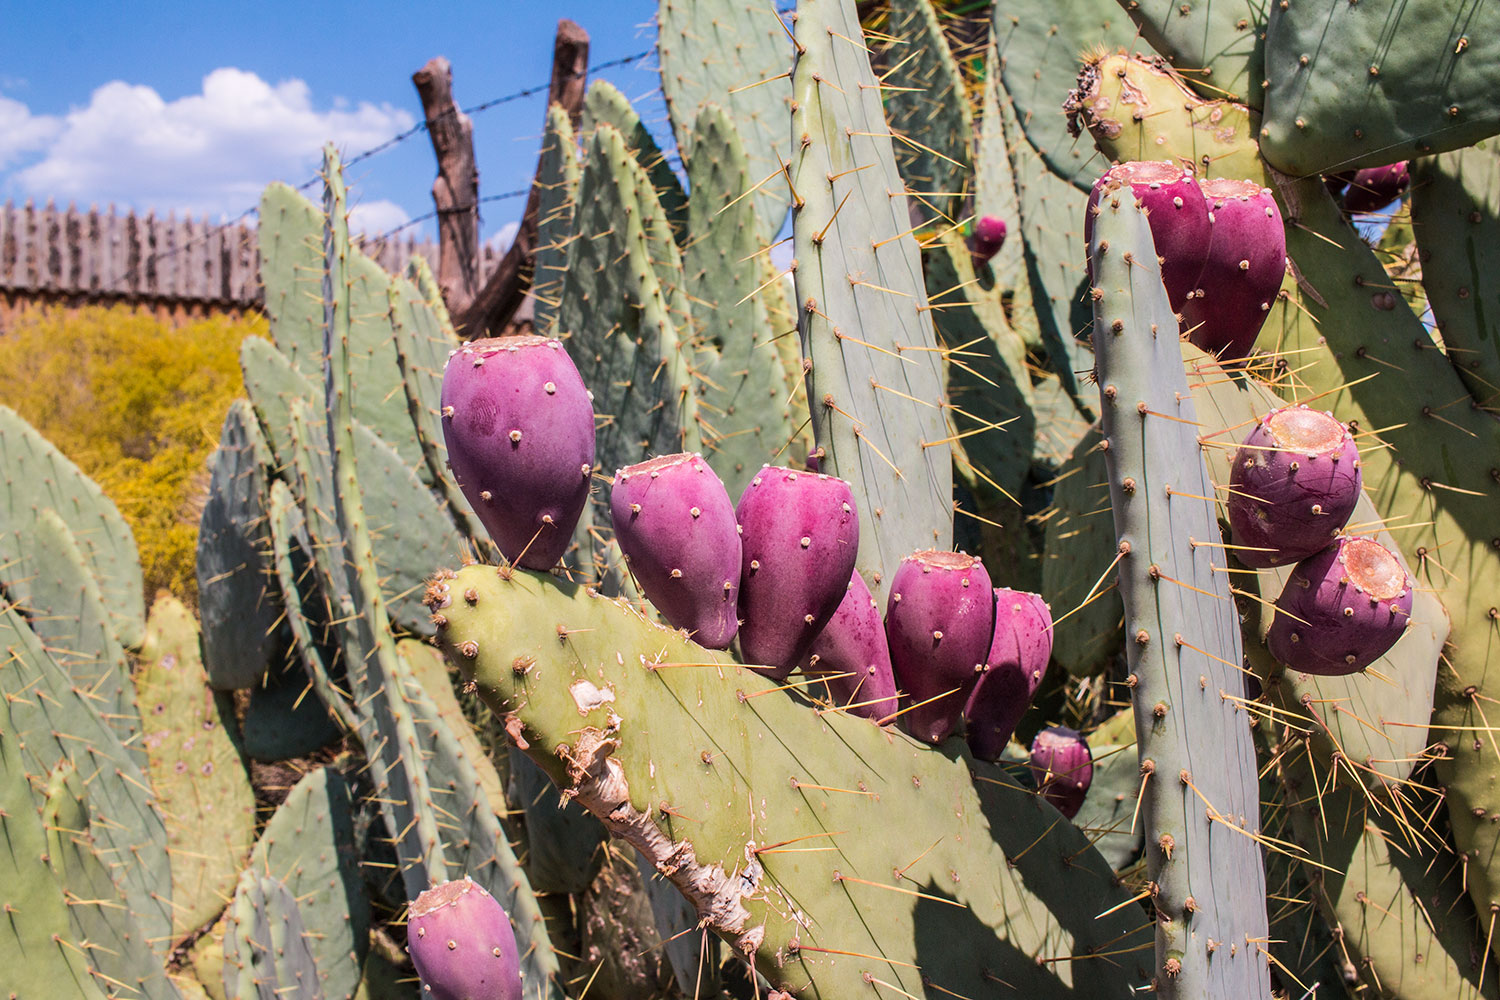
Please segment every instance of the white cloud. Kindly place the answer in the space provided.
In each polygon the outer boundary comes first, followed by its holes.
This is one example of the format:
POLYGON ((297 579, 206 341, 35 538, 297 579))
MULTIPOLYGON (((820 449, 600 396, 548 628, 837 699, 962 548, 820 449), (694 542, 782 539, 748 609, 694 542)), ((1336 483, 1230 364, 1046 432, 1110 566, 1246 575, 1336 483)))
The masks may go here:
MULTIPOLYGON (((87 106, 72 110, 48 132, 45 118, 26 114, 22 121, 32 123, 31 149, 42 148, 42 158, 11 175, 6 185, 39 198, 129 204, 163 213, 169 210, 217 216, 234 215, 256 202, 264 185, 275 178, 297 183, 317 172, 323 143, 330 140, 348 152, 370 147, 415 123, 412 114, 392 105, 336 100, 328 111, 315 109, 307 83, 294 79, 271 85, 253 73, 224 66, 205 76, 201 93, 166 102, 152 87, 115 81, 95 89, 87 106)), ((6 162, 5 106, 18 104, 0 97, 0 166, 6 162)))
POLYGON ((361 233, 373 237, 378 237, 404 224, 410 219, 410 215, 401 206, 389 200, 356 203, 349 209, 349 226, 352 233, 361 233))
POLYGON ((502 226, 487 242, 497 252, 502 253, 509 249, 519 230, 519 221, 511 221, 502 226))
POLYGON ((5 168, 29 154, 45 149, 62 129, 63 123, 57 117, 32 115, 25 104, 0 95, 0 168, 5 168))

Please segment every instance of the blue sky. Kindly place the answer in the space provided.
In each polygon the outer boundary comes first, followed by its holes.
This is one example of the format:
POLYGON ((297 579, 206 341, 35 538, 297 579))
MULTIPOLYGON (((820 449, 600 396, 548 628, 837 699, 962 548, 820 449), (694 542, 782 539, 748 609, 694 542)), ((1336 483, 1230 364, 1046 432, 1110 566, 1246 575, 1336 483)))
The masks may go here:
MULTIPOLYGON (((260 189, 272 179, 300 183, 315 174, 322 141, 333 138, 349 156, 404 130, 422 118, 411 74, 434 55, 445 55, 453 65, 455 94, 461 106, 473 105, 548 82, 556 20, 568 16, 590 31, 592 65, 653 48, 655 3, 648 0, 451 4, 236 2, 193 4, 80 2, 68 5, 0 0, 0 199, 73 201, 231 218, 255 203, 260 189)), ((353 167, 349 175, 356 201, 356 224, 377 233, 430 211, 435 162, 428 137, 422 133, 353 167)), ((481 196, 526 188, 533 174, 545 108, 545 94, 504 103, 473 116, 481 196)), ((663 141, 669 141, 654 56, 598 74, 620 87, 663 141)), ((483 237, 492 238, 520 217, 523 197, 484 204, 483 237)), ((429 221, 412 229, 419 234, 433 232, 429 221)))

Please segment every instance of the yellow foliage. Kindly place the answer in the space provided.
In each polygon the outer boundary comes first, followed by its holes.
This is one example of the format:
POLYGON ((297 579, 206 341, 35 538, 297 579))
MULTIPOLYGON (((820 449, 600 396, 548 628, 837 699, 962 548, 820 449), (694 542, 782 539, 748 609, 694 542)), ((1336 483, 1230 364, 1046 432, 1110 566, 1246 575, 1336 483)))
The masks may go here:
POLYGON ((165 588, 196 608, 195 549, 199 517, 208 481, 208 466, 229 402, 244 393, 237 350, 246 335, 266 336, 264 317, 214 317, 174 326, 124 306, 26 312, 0 338, 0 396, 101 485, 129 522, 140 550, 146 595, 165 588))

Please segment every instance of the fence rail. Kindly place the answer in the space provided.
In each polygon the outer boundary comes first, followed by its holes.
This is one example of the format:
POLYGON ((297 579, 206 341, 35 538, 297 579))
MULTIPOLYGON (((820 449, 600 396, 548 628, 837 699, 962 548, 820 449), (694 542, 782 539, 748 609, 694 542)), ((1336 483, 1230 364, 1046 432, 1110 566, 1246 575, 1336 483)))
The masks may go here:
MULTIPOLYGON (((9 201, 0 208, 0 289, 10 301, 129 302, 153 305, 190 305, 202 310, 241 310, 261 304, 256 227, 245 223, 213 224, 204 219, 125 212, 69 209, 37 208, 29 201, 20 207, 9 201)), ((400 272, 413 256, 423 255, 436 272, 438 244, 410 236, 365 244, 363 250, 389 271, 400 272)), ((490 245, 482 249, 481 270, 486 277, 502 256, 490 245)))

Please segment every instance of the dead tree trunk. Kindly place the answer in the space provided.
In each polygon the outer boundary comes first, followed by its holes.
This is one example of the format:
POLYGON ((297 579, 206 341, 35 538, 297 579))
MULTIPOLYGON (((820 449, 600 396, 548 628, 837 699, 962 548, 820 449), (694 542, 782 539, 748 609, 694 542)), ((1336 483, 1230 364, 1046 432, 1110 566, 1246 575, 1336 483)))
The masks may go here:
MULTIPOLYGON (((459 335, 469 338, 497 335, 503 331, 529 291, 533 276, 540 188, 534 179, 517 235, 498 267, 465 311, 453 311, 459 335)), ((571 20, 561 19, 558 23, 548 105, 558 103, 568 111, 576 129, 581 119, 587 76, 589 36, 583 28, 571 20)))
POLYGON ((459 314, 469 306, 479 289, 479 244, 478 175, 473 146, 473 127, 470 118, 459 110, 453 98, 451 66, 445 58, 438 55, 412 76, 421 100, 429 134, 438 163, 438 174, 432 189, 438 219, 439 249, 437 279, 450 314, 459 314))

